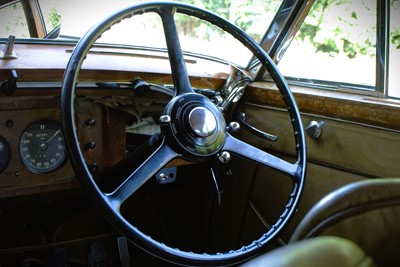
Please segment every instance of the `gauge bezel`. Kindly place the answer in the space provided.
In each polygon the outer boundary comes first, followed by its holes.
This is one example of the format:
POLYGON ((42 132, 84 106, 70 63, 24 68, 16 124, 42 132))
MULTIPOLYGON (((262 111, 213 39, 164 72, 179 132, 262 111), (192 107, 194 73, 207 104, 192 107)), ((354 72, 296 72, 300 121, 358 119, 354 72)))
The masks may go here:
POLYGON ((0 153, 5 153, 6 155, 6 160, 4 161, 0 161, 0 173, 2 173, 8 166, 11 159, 11 153, 10 146, 8 142, 4 137, 0 135, 0 141, 3 145, 4 146, 0 153))
POLYGON ((42 174, 53 172, 65 164, 67 157, 67 151, 65 145, 64 136, 62 130, 61 123, 56 120, 50 119, 44 119, 32 123, 27 126, 20 137, 19 152, 21 160, 27 169, 33 173, 42 174), (38 166, 36 163, 37 158, 45 155, 45 159, 51 151, 56 151, 58 150, 62 153, 56 156, 58 152, 54 152, 55 155, 48 160, 43 162, 43 165, 38 166), (46 133, 47 129, 51 129, 52 130, 51 134, 46 133), (30 161, 34 156, 36 159, 34 163, 30 161), (44 150, 38 149, 41 144, 44 150), (32 139, 34 144, 29 145, 32 139), (28 135, 32 133, 32 137, 28 135), (51 139, 51 143, 49 143, 49 139, 51 139), (58 147, 54 147, 56 144, 58 147), (33 135, 34 132, 36 136, 33 135))

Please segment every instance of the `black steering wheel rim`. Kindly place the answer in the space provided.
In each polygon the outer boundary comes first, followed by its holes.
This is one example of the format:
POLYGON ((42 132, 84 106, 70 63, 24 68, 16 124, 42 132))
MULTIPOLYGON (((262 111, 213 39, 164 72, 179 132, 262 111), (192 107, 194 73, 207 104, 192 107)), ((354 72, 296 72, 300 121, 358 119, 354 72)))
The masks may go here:
MULTIPOLYGON (((65 69, 61 98, 61 110, 63 130, 72 165, 83 187, 102 212, 119 231, 135 244, 141 248, 159 258, 182 265, 201 266, 234 265, 249 259, 262 252, 266 245, 277 236, 295 213, 304 185, 306 166, 306 145, 304 133, 299 111, 292 94, 285 80, 273 62, 257 43, 241 30, 224 19, 207 11, 186 4, 171 2, 139 3, 122 10, 110 16, 89 30, 76 46, 65 69), (174 13, 181 13, 199 18, 219 27, 233 36, 249 49, 261 63, 267 69, 282 95, 292 122, 296 147, 297 161, 292 165, 272 156, 266 154, 263 164, 274 168, 291 176, 293 183, 292 191, 285 209, 279 219, 268 232, 264 233, 260 238, 247 246, 227 252, 212 254, 202 254, 184 251, 167 246, 153 239, 129 223, 119 211, 119 207, 124 200, 120 200, 118 194, 111 196, 101 191, 94 180, 88 167, 79 144, 75 120, 74 102, 75 96, 75 88, 81 67, 89 50, 102 33, 125 18, 153 11, 168 19, 163 18, 164 28, 169 27, 174 13)), ((193 94, 184 64, 178 38, 167 38, 169 34, 176 34, 173 28, 165 31, 176 93, 175 97, 189 96, 193 94)), ((172 140, 170 126, 165 126, 165 135, 161 139, 161 143, 151 156, 151 161, 166 164, 169 159, 186 153, 190 156, 202 158, 197 151, 175 152, 177 146, 167 141, 172 140)), ((227 133, 225 127, 220 127, 219 131, 223 131, 224 139, 218 147, 206 153, 205 157, 213 156, 223 149, 237 154, 242 149, 248 149, 248 145, 234 138, 227 133)), ((252 160, 261 161, 257 158, 262 151, 252 147, 249 155, 242 155, 252 160)), ((175 106, 171 105, 163 113, 169 116, 175 106)), ((146 176, 153 175, 157 171, 150 172, 144 172, 146 176)), ((139 177, 141 175, 139 170, 135 177, 139 177)), ((140 182, 133 186, 141 187, 140 182)), ((189 105, 193 102, 190 97, 189 105)), ((213 110, 213 114, 219 113, 213 110)), ((221 120, 217 118, 217 123, 221 120)))

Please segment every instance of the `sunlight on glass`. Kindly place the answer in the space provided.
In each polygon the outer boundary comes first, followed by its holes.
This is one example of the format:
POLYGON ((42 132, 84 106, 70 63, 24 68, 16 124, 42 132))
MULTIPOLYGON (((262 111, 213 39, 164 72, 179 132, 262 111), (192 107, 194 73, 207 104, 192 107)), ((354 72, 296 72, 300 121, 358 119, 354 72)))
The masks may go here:
POLYGON ((311 79, 375 86, 375 82, 376 12, 376 0, 365 0, 363 1, 335 1, 331 2, 321 1, 317 1, 283 58, 279 65, 282 72, 286 76, 311 79))
POLYGON ((126 19, 115 25, 109 30, 102 34, 101 38, 96 42, 101 43, 111 43, 131 45, 139 46, 143 46, 159 48, 164 48, 166 47, 161 20, 158 14, 154 13, 144 13, 146 14, 138 15, 134 16, 128 19, 126 19))
MULTIPOLYGON (((59 39, 78 40, 92 27, 107 17, 124 8, 142 2, 150 2, 146 0, 134 0, 130 1, 122 0, 72 0, 68 1, 60 0, 37 0, 40 6, 47 35, 61 23, 59 39)), ((231 36, 218 28, 193 17, 176 14, 175 19, 183 50, 201 54, 222 59, 244 67, 248 64, 252 54, 231 36)), ((237 26, 258 42, 260 41, 279 7, 281 0, 238 0, 220 1, 198 0, 181 0, 181 1, 215 13, 237 26)), ((133 19, 123 21, 105 33, 98 42, 160 48, 165 48, 165 38, 160 20, 157 14, 135 15, 133 19)), ((21 2, 15 1, 0 10, 0 37, 6 37, 11 34, 21 37, 30 37, 21 2)), ((50 38, 55 38, 58 36, 53 34, 50 38)))
MULTIPOLYGON (((219 28, 197 18, 181 14, 175 14, 175 21, 183 51, 188 51, 195 53, 211 56, 217 58, 221 58, 227 61, 244 66, 248 63, 252 53, 239 42, 219 28)), ((147 14, 133 16, 132 18, 126 19, 119 23, 103 34, 97 43, 115 43, 147 47, 162 48, 166 48, 166 43, 160 16, 155 13, 145 13, 147 14)))
POLYGON ((9 35, 13 35, 17 37, 30 37, 24 13, 22 6, 20 2, 13 2, 5 6, 0 9, 0 37, 8 37, 9 35))
POLYGON ((390 44, 389 65, 389 96, 392 97, 400 98, 400 22, 399 18, 400 8, 400 0, 395 1, 391 1, 391 16, 390 21, 391 25, 390 30, 391 40, 390 44))
POLYGON ((244 67, 246 66, 251 56, 251 52, 232 36, 219 28, 206 22, 196 18, 181 15, 176 17, 179 26, 179 21, 184 20, 183 25, 196 25, 194 29, 189 29, 184 32, 180 30, 180 39, 183 50, 211 56, 229 61, 244 67))
POLYGON ((61 4, 66 1, 60 0, 50 0, 52 1, 46 0, 40 0, 40 7, 43 17, 44 22, 46 27, 46 33, 50 32, 61 23, 61 19, 60 8, 61 4))
MULTIPOLYGON (((175 19, 183 50, 219 58, 229 61, 242 66, 246 66, 251 58, 251 53, 232 37, 221 30, 197 19, 186 15, 176 14, 175 19)), ((244 30, 257 41, 261 39, 281 2, 277 0, 254 0, 222 1, 186 0, 180 2, 185 2, 218 14, 244 30)), ((98 42, 133 45, 160 48, 166 48, 165 39, 161 22, 158 14, 150 14, 138 15, 123 21, 104 34, 98 42)), ((62 17, 61 37, 81 37, 94 25, 111 14, 137 2, 147 2, 145 1, 113 1, 112 5, 107 0, 97 0, 95 4, 91 1, 81 1, 77 10, 69 1, 60 6, 62 17)))
MULTIPOLYGON (((251 56, 250 52, 230 35, 223 32, 222 30, 196 18, 180 14, 176 14, 175 19, 180 38, 181 45, 183 50, 224 59, 228 61, 242 66, 246 66, 251 56)), ((254 1, 254 4, 259 8, 248 8, 248 0, 220 3, 210 3, 199 1, 195 1, 195 5, 217 12, 224 18, 229 20, 248 31, 252 37, 260 40, 265 30, 273 17, 273 13, 278 7, 279 1, 274 0, 254 1), (265 2, 270 3, 267 8, 269 12, 267 16, 263 13, 265 2)), ((162 24, 158 15, 154 13, 137 15, 125 20, 114 26, 109 31, 105 32, 98 42, 107 43, 124 44, 160 48, 166 47, 162 24)), ((70 2, 65 2, 60 8, 62 11, 62 19, 61 36, 82 36, 94 25, 111 14, 127 6, 126 1, 113 1, 112 7, 103 0, 96 2, 95 7, 91 1, 80 3, 80 10, 72 9, 70 2), (91 13, 86 11, 91 9, 91 13)))

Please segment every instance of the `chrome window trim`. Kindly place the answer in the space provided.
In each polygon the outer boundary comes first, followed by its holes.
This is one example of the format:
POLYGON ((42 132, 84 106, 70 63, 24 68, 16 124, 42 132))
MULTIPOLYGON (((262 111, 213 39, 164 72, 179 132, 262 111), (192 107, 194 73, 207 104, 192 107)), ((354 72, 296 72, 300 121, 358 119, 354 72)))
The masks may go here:
MULTIPOLYGON (((260 43, 260 45, 269 55, 273 61, 277 64, 283 56, 300 27, 314 3, 316 0, 284 0, 280 6, 275 16, 269 26, 260 43)), ((260 68, 259 62, 253 57, 247 67, 249 71, 255 78, 257 80, 265 79, 268 75, 264 68, 260 68)))
POLYGON ((389 1, 385 1, 377 0, 377 22, 376 26, 377 30, 376 43, 376 82, 375 89, 380 97, 388 97, 388 84, 389 62, 389 57, 390 35, 390 5, 389 1))
MULTIPOLYGON (((301 86, 308 86, 312 88, 324 89, 349 92, 357 94, 375 96, 383 98, 388 98, 389 53, 390 39, 390 3, 386 1, 377 0, 376 37, 376 59, 375 86, 370 86, 359 84, 346 84, 342 82, 335 82, 293 77, 287 77, 289 84, 301 86)), ((278 64, 290 44, 315 1, 315 0, 306 1, 286 0, 282 4, 260 44, 271 57, 278 64), (288 12, 293 12, 289 16, 288 12)), ((264 69, 260 68, 260 64, 253 59, 248 66, 249 72, 255 77, 255 81, 266 80, 270 80, 264 69)))

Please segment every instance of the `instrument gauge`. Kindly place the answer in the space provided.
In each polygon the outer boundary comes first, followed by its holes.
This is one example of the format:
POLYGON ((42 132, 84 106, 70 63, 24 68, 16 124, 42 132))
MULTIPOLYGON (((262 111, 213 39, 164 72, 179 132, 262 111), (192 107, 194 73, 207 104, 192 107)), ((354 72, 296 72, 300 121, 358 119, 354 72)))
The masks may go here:
POLYGON ((34 123, 28 126, 23 133, 20 140, 20 145, 19 149, 21 158, 26 167, 32 172, 37 173, 48 173, 53 171, 60 167, 65 162, 67 154, 60 122, 53 120, 43 120, 34 123))
POLYGON ((0 173, 2 173, 4 171, 8 164, 10 160, 10 149, 7 141, 1 135, 0 138, 0 173))

